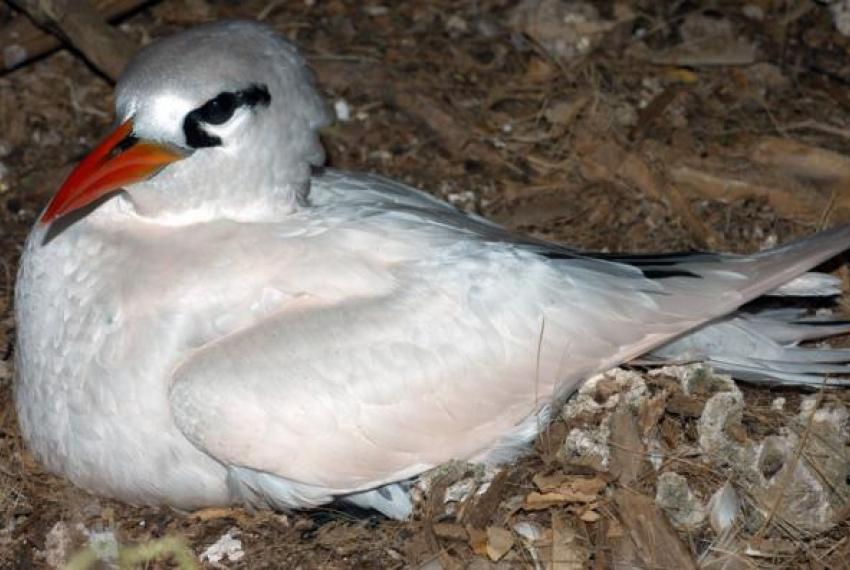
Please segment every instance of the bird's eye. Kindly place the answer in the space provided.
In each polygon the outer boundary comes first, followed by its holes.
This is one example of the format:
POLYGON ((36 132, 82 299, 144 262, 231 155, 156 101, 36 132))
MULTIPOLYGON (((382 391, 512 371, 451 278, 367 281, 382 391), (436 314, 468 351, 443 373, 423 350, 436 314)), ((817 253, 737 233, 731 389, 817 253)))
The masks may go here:
POLYGON ((198 109, 198 115, 200 120, 208 124, 216 125, 220 125, 228 121, 232 116, 239 104, 238 98, 234 93, 228 92, 224 92, 210 100, 198 109))
POLYGON ((183 127, 186 143, 190 147, 196 149, 223 145, 220 137, 207 132, 203 125, 221 125, 230 120, 237 109, 241 107, 252 109, 258 106, 268 106, 271 101, 271 96, 267 87, 261 84, 253 84, 245 89, 234 92, 223 92, 187 114, 184 119, 183 127))

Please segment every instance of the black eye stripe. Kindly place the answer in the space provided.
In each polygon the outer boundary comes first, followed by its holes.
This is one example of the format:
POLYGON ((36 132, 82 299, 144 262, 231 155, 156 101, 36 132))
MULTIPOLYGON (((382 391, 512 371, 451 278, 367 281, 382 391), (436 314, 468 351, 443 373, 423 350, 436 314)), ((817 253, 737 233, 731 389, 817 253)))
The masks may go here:
POLYGON ((258 105, 269 106, 271 99, 267 86, 254 84, 245 89, 234 92, 223 92, 187 114, 183 126, 186 142, 190 147, 195 148, 218 146, 222 144, 220 137, 211 135, 203 128, 204 124, 218 125, 226 123, 240 106, 252 108, 258 105))
POLYGON ((183 130, 187 145, 192 148, 199 148, 219 146, 222 144, 221 137, 211 135, 202 128, 200 119, 193 112, 188 114, 184 121, 183 130))
POLYGON ((270 104, 271 98, 269 91, 265 85, 253 85, 248 88, 237 92, 238 97, 241 105, 245 105, 251 107, 258 105, 268 106, 270 104))
POLYGON ((238 106, 238 98, 234 93, 228 92, 223 92, 196 110, 199 119, 203 122, 208 124, 219 125, 228 121, 232 116, 238 106))

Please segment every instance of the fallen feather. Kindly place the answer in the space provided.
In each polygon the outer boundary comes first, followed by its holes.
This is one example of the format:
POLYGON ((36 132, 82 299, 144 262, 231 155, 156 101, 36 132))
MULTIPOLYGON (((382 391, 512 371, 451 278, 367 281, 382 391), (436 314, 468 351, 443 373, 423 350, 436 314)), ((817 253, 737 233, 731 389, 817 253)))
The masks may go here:
POLYGON ((722 487, 715 492, 710 499, 708 504, 709 512, 709 520, 712 527, 717 534, 721 534, 731 527, 740 512, 740 503, 736 492, 731 484, 727 481, 722 487))
POLYGON ((544 530, 539 524, 529 521, 522 521, 513 525, 512 529, 520 538, 523 545, 531 557, 535 570, 539 570, 543 568, 542 560, 541 545, 551 543, 551 530, 548 529, 544 530), (548 543, 546 539, 548 535, 548 543))
POLYGON ((525 541, 531 543, 535 543, 543 539, 544 535, 544 531, 542 527, 535 522, 527 521, 520 521, 512 526, 515 533, 525 541))

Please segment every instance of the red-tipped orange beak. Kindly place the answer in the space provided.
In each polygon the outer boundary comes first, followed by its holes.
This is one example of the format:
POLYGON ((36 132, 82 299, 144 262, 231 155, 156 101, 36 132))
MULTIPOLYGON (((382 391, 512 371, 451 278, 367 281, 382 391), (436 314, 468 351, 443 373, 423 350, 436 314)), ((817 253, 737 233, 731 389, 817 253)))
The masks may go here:
POLYGON ((149 178, 166 165, 185 157, 176 151, 152 142, 137 139, 132 135, 133 123, 129 120, 119 126, 74 168, 59 190, 52 199, 40 220, 42 224, 47 224, 58 218, 85 206, 110 192, 135 182, 149 178))

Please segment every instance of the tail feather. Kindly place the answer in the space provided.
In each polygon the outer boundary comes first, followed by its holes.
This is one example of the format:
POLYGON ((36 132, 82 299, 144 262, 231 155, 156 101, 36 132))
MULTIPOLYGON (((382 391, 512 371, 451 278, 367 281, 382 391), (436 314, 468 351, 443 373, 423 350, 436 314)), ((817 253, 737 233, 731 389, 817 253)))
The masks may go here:
POLYGON ((765 310, 754 314, 741 312, 735 315, 746 322, 746 326, 782 345, 795 345, 805 341, 825 338, 842 334, 850 333, 850 321, 838 319, 830 315, 808 317, 804 310, 794 309, 765 310))
POLYGON ((727 373, 738 379, 755 383, 818 387, 823 386, 850 386, 850 348, 825 348, 798 346, 801 341, 819 339, 850 332, 850 323, 825 316, 803 318, 804 312, 796 309, 775 309, 752 313, 738 313, 724 319, 710 323, 652 352, 647 360, 666 363, 702 360, 721 372, 727 373))
MULTIPOLYGON (((664 361, 715 361, 741 376, 754 377, 754 370, 761 370, 762 376, 777 377, 783 369, 787 383, 798 381, 808 384, 811 379, 791 364, 812 361, 828 368, 813 368, 811 373, 818 377, 847 372, 829 367, 835 361, 832 356, 820 361, 818 352, 807 356, 789 349, 801 341, 847 332, 848 324, 842 321, 825 322, 820 319, 801 320, 799 315, 789 321, 789 313, 763 314, 758 317, 767 322, 756 323, 757 317, 744 318, 730 317, 744 305, 793 281, 829 259, 850 248, 850 225, 813 235, 767 251, 748 256, 701 253, 636 256, 598 256, 594 259, 568 258, 564 252, 552 252, 546 255, 555 259, 563 258, 573 272, 581 269, 600 274, 596 290, 608 288, 614 292, 607 296, 614 299, 619 292, 611 283, 635 288, 634 298, 642 302, 618 307, 620 314, 639 321, 645 336, 637 342, 622 340, 622 350, 609 359, 612 366, 651 353, 651 358, 664 361), (787 369, 776 363, 784 363, 790 363, 787 369)), ((795 286, 795 293, 814 291, 818 296, 835 290, 836 280, 814 277, 805 287, 805 279, 795 286)), ((601 337, 618 340, 620 332, 609 325, 595 334, 601 337)), ((601 293, 597 304, 607 309, 613 303, 601 293)), ((844 355, 834 357, 842 364, 844 355)), ((602 368, 610 362, 602 361, 602 368)))
MULTIPOLYGON (((745 295, 752 299, 792 281, 804 273, 848 249, 850 245, 850 225, 846 225, 809 236, 755 255, 751 281, 741 290, 745 295)), ((745 263, 751 260, 742 257, 745 263)))
POLYGON ((815 373, 796 373, 783 371, 767 370, 758 363, 750 366, 740 363, 727 363, 716 361, 707 362, 718 372, 732 376, 738 380, 758 385, 777 386, 804 387, 817 389, 821 388, 850 387, 850 379, 815 373))
POLYGON ((413 503, 409 491, 410 486, 406 481, 387 485, 367 491, 341 497, 344 502, 350 503, 360 508, 375 510, 395 520, 404 520, 409 519, 413 512, 413 503))
POLYGON ((842 291, 842 280, 835 276, 818 272, 809 272, 803 274, 789 282, 782 285, 776 289, 766 292, 765 296, 784 297, 790 296, 797 297, 826 297, 840 295, 842 291))

